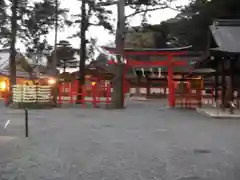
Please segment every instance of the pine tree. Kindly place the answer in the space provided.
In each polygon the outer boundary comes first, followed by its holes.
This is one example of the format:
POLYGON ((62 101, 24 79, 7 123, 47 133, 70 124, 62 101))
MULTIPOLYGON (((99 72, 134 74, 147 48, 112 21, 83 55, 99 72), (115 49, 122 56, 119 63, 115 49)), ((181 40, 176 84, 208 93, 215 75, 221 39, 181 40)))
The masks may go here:
POLYGON ((8 15, 7 14, 7 5, 5 1, 3 0, 1 1, 0 2, 0 37, 1 37, 0 39, 0 43, 4 46, 9 45, 10 41, 10 30, 7 25, 9 25, 9 20, 10 20, 8 15))
POLYGON ((117 4, 118 10, 118 20, 117 25, 118 23, 116 34, 115 45, 116 43, 116 50, 118 62, 119 63, 115 65, 116 67, 116 71, 115 76, 113 80, 113 86, 112 103, 112 107, 116 109, 120 109, 124 108, 124 95, 123 88, 124 74, 123 65, 121 61, 122 60, 121 56, 123 56, 124 52, 124 46, 125 32, 126 30, 125 25, 127 22, 127 18, 129 18, 133 16, 141 14, 143 18, 142 23, 143 24, 147 23, 147 14, 148 12, 166 8, 170 7, 168 5, 169 0, 129 0, 123 1, 119 0, 117 1, 107 1, 101 2, 102 6, 107 6, 115 4, 117 4), (132 14, 126 15, 125 14, 124 6, 125 7, 127 6, 131 7, 134 11, 132 14))
MULTIPOLYGON (((104 8, 100 7, 97 0, 91 0, 93 1, 87 0, 81 0, 81 13, 79 14, 74 15, 75 19, 70 21, 71 20, 67 21, 68 25, 79 25, 80 27, 79 31, 71 37, 79 37, 80 39, 80 53, 79 74, 79 83, 80 87, 81 87, 85 84, 85 64, 88 57, 87 49, 87 45, 89 46, 89 49, 94 49, 90 46, 93 45, 87 43, 93 43, 97 42, 92 38, 88 39, 86 37, 86 33, 91 26, 101 26, 110 31, 111 32, 113 31, 112 26, 109 22, 110 18, 110 16, 112 12, 107 10, 104 8), (97 20, 93 22, 92 22, 91 18, 95 16, 97 20)), ((78 100, 82 99, 81 98, 81 88, 80 89, 79 87, 79 93, 78 100)), ((92 53, 91 51, 90 54, 92 53)))
POLYGON ((46 35, 55 28, 56 14, 57 12, 58 19, 58 27, 63 29, 64 25, 64 18, 67 12, 67 10, 58 8, 58 12, 55 11, 56 5, 54 0, 45 0, 42 2, 36 2, 31 6, 27 7, 25 10, 25 17, 26 18, 22 19, 20 32, 19 35, 20 40, 21 39, 22 43, 26 45, 28 53, 31 54, 37 58, 42 57, 40 56, 44 54, 44 50, 48 49, 49 45, 49 42, 47 42, 46 35))
MULTIPOLYGON (((54 28, 55 18, 56 11, 53 11, 55 7, 54 0, 45 0, 42 2, 36 2, 32 5, 28 0, 2 0, 0 3, 0 30, 1 44, 6 47, 10 47, 10 58, 9 62, 10 66, 10 94, 12 91, 12 87, 16 82, 16 61, 15 63, 16 55, 16 49, 15 45, 17 40, 19 40, 26 45, 28 52, 35 54, 43 51, 45 47, 46 41, 43 41, 43 36, 48 34, 50 30, 54 28), (10 8, 10 14, 8 11, 10 8)), ((65 8, 58 11, 60 18, 60 27, 63 27, 63 16, 66 12, 65 8)))

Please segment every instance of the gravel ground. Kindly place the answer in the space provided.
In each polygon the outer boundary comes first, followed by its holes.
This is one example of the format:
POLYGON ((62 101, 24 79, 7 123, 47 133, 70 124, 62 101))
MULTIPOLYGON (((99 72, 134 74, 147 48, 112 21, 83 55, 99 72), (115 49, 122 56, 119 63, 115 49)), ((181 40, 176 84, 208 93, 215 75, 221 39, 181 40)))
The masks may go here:
POLYGON ((0 122, 0 180, 6 180, 125 180, 220 180, 240 180, 240 156, 238 155, 240 148, 239 138, 240 134, 240 120, 212 119, 203 116, 192 110, 168 109, 156 102, 129 102, 128 108, 124 110, 84 109, 75 108, 44 110, 31 110, 29 117, 29 131, 30 135, 29 139, 24 139, 24 120, 23 111, 0 108, 1 117, 0 122), (5 130, 4 125, 8 118, 11 122, 5 130))

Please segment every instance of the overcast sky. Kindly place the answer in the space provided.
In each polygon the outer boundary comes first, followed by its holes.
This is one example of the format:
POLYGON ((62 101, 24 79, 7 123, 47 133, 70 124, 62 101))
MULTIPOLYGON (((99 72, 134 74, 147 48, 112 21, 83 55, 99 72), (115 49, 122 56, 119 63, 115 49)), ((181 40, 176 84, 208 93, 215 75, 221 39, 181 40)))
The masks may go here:
MULTIPOLYGON (((114 42, 114 35, 110 35, 107 30, 102 29, 104 28, 98 27, 91 27, 88 32, 87 35, 97 39, 97 44, 98 46, 102 45, 106 45, 114 42)), ((158 24, 163 21, 172 18, 176 16, 178 12, 170 9, 163 9, 161 10, 153 11, 149 13, 152 16, 148 18, 148 23, 151 24, 158 24)), ((70 36, 80 29, 77 27, 66 27, 66 28, 58 33, 58 41, 63 40, 67 40, 74 46, 72 47, 79 48, 80 46, 80 38, 68 39, 69 35, 70 36)), ((81 5, 79 1, 77 0, 60 0, 61 2, 61 8, 65 8, 69 10, 70 17, 71 15, 72 14, 78 14, 80 11, 81 5)), ((139 26, 141 23, 141 16, 138 15, 131 18, 129 21, 130 26, 139 26)), ((174 0, 174 3, 171 4, 171 7, 182 6, 189 4, 189 0, 174 0)), ((54 43, 54 31, 52 31, 47 37, 49 43, 53 45, 54 43)), ((113 12, 112 18, 115 19, 117 18, 117 13, 116 4, 115 6, 111 6, 110 8, 113 12)), ((25 51, 25 47, 21 43, 17 43, 17 48, 18 48, 23 52, 25 51)), ((126 15, 133 13, 132 9, 126 8, 126 15)), ((38 0, 31 0, 34 1, 40 1, 38 0)), ((115 22, 111 22, 115 24, 117 23, 115 22)), ((74 69, 70 70, 73 71, 74 69)))
MULTIPOLYGON (((105 45, 109 43, 114 41, 114 36, 109 34, 107 31, 102 28, 98 27, 92 27, 87 35, 98 38, 98 45, 105 45)), ((160 22, 176 16, 177 12, 173 10, 169 9, 163 9, 165 10, 160 10, 149 13, 152 15, 149 19, 148 17, 148 22, 151 24, 159 24, 160 22)), ((70 14, 77 14, 80 10, 80 5, 79 1, 75 0, 60 0, 62 1, 61 6, 70 10, 70 14)), ((65 30, 61 32, 59 32, 58 39, 59 40, 63 40, 67 39, 67 37, 75 33, 77 29, 73 27, 71 28, 65 28, 65 30)), ((130 25, 132 26, 136 26, 140 25, 141 21, 141 17, 140 16, 136 16, 130 19, 130 25)), ((188 4, 189 0, 175 0, 176 2, 171 6, 173 7, 177 5, 184 5, 188 4)), ((69 40, 75 48, 80 46, 80 42, 79 38, 74 38, 76 39, 71 39, 69 40)), ((54 39, 54 34, 52 31, 48 37, 49 42, 53 45, 54 39)), ((114 12, 113 17, 117 18, 116 17, 116 6, 112 6, 111 9, 114 12)), ((126 8, 126 14, 132 13, 130 9, 126 8)))

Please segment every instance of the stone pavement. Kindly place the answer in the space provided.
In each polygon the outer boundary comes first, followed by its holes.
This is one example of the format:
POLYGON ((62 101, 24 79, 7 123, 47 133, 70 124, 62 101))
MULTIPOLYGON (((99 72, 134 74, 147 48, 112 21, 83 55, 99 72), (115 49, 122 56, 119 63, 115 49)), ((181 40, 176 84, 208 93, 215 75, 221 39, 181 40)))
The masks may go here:
POLYGON ((239 154, 240 148, 239 138, 240 134, 240 121, 217 120, 205 117, 193 110, 167 109, 164 104, 153 102, 137 102, 133 101, 128 103, 128 108, 124 110, 82 109, 76 108, 44 110, 31 110, 29 116, 30 138, 24 139, 24 121, 23 110, 9 110, 4 107, 0 108, 0 134, 4 140, 7 135, 9 141, 5 142, 0 141, 0 180, 7 180, 85 180, 179 180, 240 180, 240 158, 239 154), (1 125, 5 123, 6 119, 11 119, 11 124, 4 130, 1 125))
POLYGON ((208 107, 210 108, 199 108, 195 109, 198 110, 196 111, 204 115, 214 118, 226 118, 231 119, 229 118, 233 119, 231 118, 239 119, 240 121, 240 111, 238 109, 234 111, 234 114, 230 114, 229 111, 229 110, 222 111, 220 108, 214 108, 208 107))

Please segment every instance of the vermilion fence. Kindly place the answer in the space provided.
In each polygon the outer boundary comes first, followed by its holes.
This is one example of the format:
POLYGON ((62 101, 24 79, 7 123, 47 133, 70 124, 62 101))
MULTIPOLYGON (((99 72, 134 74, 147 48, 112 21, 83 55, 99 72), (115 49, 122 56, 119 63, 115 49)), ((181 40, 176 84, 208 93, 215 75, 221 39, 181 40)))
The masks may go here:
POLYGON ((97 107, 98 104, 110 104, 111 100, 111 85, 109 84, 102 84, 94 83, 89 85, 85 85, 79 88, 78 81, 73 81, 75 82, 66 83, 62 83, 58 85, 57 102, 59 104, 70 104, 81 103, 82 107, 86 107, 86 104, 89 103, 93 105, 93 107, 97 107))
MULTIPOLYGON (((112 88, 111 84, 102 82, 103 83, 96 82, 92 82, 92 84, 88 84, 84 86, 79 87, 77 80, 70 82, 65 82, 58 84, 57 89, 57 104, 73 104, 80 103, 85 108, 87 104, 91 104, 94 108, 101 104, 106 104, 106 105, 111 103, 111 96, 112 88)), ((194 108, 200 105, 204 105, 206 104, 210 105, 214 105, 215 101, 214 94, 215 91, 214 88, 208 90, 206 93, 204 89, 200 91, 189 89, 190 90, 183 94, 175 94, 176 101, 176 105, 185 108, 194 108)), ((127 93, 131 87, 126 82, 124 85, 124 93, 127 93)), ((8 94, 7 90, 3 95, 6 105, 8 102, 8 94)), ((221 90, 218 97, 221 98, 221 90)), ((239 100, 235 103, 239 106, 239 100)), ((39 92, 37 98, 39 100, 39 92)), ((167 95, 168 90, 165 90, 167 95)), ((38 89, 39 91, 42 88, 38 89)), ((236 97, 239 95, 235 95, 236 97)))

